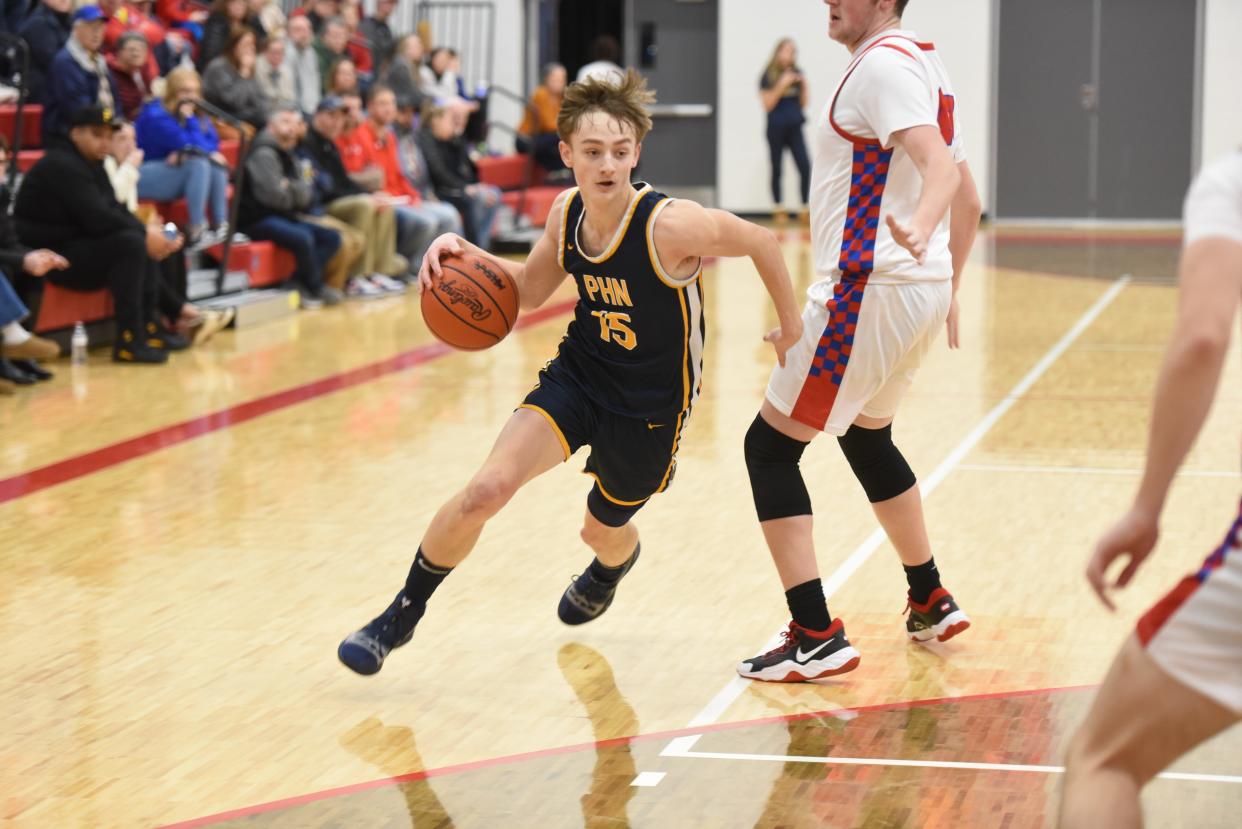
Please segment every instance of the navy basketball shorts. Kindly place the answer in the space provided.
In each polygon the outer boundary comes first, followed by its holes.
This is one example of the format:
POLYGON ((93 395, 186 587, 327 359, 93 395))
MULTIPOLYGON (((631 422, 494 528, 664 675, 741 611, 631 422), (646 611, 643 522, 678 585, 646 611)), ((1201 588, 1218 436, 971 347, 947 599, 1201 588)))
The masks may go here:
POLYGON ((567 459, 584 444, 592 447, 583 471, 596 480, 588 499, 588 507, 592 515, 604 525, 622 527, 655 494, 668 488, 675 474, 677 449, 687 413, 652 419, 624 416, 602 408, 585 393, 581 384, 554 359, 539 373, 539 382, 519 407, 534 411, 546 419, 559 439, 567 459))

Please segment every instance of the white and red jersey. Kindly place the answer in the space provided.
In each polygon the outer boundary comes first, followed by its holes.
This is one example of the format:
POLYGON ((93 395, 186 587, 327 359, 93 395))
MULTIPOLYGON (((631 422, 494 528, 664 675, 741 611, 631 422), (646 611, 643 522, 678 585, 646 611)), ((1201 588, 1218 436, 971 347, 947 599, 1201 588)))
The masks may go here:
MULTIPOLYGON (((894 241, 884 219, 889 214, 908 222, 915 212, 923 180, 910 156, 891 144, 892 133, 919 125, 938 126, 957 163, 965 159, 950 80, 932 44, 919 41, 913 32, 889 29, 860 45, 815 130, 814 161, 810 195, 811 225, 816 271, 824 282, 856 281, 864 277, 874 284, 942 281, 952 279, 948 214, 930 238, 925 262, 921 265, 894 241)), ((811 288, 812 299, 823 298, 824 285, 811 288)))

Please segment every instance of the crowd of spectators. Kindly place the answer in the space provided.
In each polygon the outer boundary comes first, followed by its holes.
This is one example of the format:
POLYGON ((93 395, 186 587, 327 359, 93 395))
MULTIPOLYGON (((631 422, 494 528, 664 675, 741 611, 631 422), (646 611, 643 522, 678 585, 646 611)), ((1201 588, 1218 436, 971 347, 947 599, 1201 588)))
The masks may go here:
MULTIPOLYGON (((41 278, 73 290, 110 289, 118 330, 113 357, 122 362, 162 362, 170 350, 194 345, 217 330, 221 320, 184 300, 184 251, 209 250, 222 241, 268 240, 292 253, 297 263, 292 281, 307 308, 404 291, 429 243, 440 233, 454 231, 487 248, 501 201, 497 189, 480 183, 471 152, 486 137, 487 85, 466 88, 457 52, 392 29, 395 0, 378 0, 373 15, 364 16, 360 0, 310 0, 286 16, 276 0, 105 0, 75 8, 75 0, 40 0, 0 22, 30 45, 26 101, 42 105, 42 158, 24 175, 9 211, 0 211, 0 314, 0 394, 8 389, 13 360, 52 357, 55 344, 32 335, 20 324, 27 312, 12 287, 37 285, 41 278), (183 200, 188 221, 174 231, 149 205, 183 200), (229 226, 230 181, 235 164, 243 165, 236 227, 229 226), (224 143, 243 140, 249 152, 230 163, 224 143)), ((541 159, 552 159, 545 118, 532 137, 541 159)))

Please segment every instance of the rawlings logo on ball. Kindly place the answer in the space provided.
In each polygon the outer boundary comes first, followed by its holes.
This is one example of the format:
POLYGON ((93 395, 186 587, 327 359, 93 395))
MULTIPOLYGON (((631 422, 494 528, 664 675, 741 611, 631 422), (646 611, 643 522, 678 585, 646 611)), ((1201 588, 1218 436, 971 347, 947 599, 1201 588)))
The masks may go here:
POLYGON ((472 318, 476 321, 484 320, 490 317, 492 313, 491 309, 485 308, 483 303, 472 287, 447 278, 443 278, 437 288, 453 305, 462 305, 470 310, 472 318))

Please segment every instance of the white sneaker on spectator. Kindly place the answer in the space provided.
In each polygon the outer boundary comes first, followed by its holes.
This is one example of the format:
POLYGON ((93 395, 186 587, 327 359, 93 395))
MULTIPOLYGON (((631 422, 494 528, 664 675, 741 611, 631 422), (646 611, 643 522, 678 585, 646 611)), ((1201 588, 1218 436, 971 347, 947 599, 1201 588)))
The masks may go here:
POLYGON ((390 293, 402 293, 406 291, 407 287, 406 283, 381 273, 371 274, 369 279, 372 285, 385 292, 390 293))
POLYGON ((350 277, 346 285, 345 294, 346 299, 355 300, 377 299, 385 296, 385 291, 363 276, 350 277))

